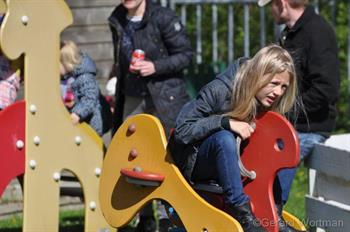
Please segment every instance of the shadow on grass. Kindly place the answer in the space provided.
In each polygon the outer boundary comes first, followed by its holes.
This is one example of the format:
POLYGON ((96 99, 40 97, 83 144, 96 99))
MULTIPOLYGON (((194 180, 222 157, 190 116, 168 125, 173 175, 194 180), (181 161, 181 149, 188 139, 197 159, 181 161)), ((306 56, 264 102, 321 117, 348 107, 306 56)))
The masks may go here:
MULTIPOLYGON (((82 225, 74 225, 70 226, 60 226, 59 231, 60 232, 83 232, 84 230, 84 226, 82 225)), ((1 232, 22 232, 22 228, 1 228, 1 232)), ((118 232, 134 232, 136 231, 135 228, 129 227, 126 228, 120 229, 119 228, 118 232)), ((111 231, 115 231, 117 230, 113 230, 111 231)))
POLYGON ((61 220, 59 230, 59 232, 79 232, 84 231, 84 218, 83 216, 79 216, 73 215, 75 216, 66 216, 62 219, 61 220))
POLYGON ((22 232, 22 228, 7 228, 9 229, 5 228, 1 228, 1 232, 22 232))
MULTIPOLYGON (((84 217, 82 216, 65 216, 62 220, 60 224, 59 232, 83 232, 84 230, 84 217)), ((132 226, 128 226, 126 227, 117 231, 120 232, 134 232, 136 231, 135 228, 131 227, 132 226)), ((110 232, 116 231, 116 230, 117 229, 113 230, 110 232)), ((11 232, 15 232, 13 231, 8 231, 11 232)))

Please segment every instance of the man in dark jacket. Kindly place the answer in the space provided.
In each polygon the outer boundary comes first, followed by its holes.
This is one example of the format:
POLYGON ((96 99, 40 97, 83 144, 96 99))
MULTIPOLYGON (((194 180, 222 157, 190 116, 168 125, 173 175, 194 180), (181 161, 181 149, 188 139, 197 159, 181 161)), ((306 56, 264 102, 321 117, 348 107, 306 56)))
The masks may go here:
MULTIPOLYGON (((324 142, 329 136, 335 126, 336 116, 336 103, 338 99, 340 78, 339 68, 338 51, 335 33, 329 24, 320 16, 316 14, 312 6, 307 6, 309 0, 258 0, 259 6, 263 6, 271 2, 271 7, 273 16, 277 24, 285 24, 286 26, 281 35, 280 41, 280 45, 290 52, 293 58, 295 65, 298 78, 298 87, 301 100, 303 106, 299 113, 295 112, 291 112, 291 121, 295 126, 299 136, 301 149, 301 160, 310 154, 315 144, 324 142)), ((281 212, 283 204, 287 201, 292 182, 295 175, 295 169, 281 171, 278 175, 281 184, 282 194, 279 199, 275 199, 278 206, 278 210, 281 212)), ((284 227, 285 231, 291 231, 287 229, 291 229, 284 227)))
MULTIPOLYGON (((189 39, 184 28, 179 19, 172 10, 162 7, 151 2, 151 0, 122 0, 120 5, 114 10, 109 18, 110 27, 113 37, 115 66, 114 68, 117 79, 115 98, 115 104, 114 133, 126 117, 140 113, 147 113, 155 115, 159 118, 165 129, 166 134, 169 135, 170 131, 174 126, 176 118, 181 108, 189 99, 183 78, 183 69, 187 67, 191 62, 193 53, 189 39), (145 59, 131 63, 132 55, 136 49, 142 50, 145 55, 145 59)), ((141 218, 139 231, 155 231, 149 219, 153 214, 150 206, 147 213, 142 213, 141 218)), ((162 227, 162 223, 168 221, 164 220, 160 220, 160 231, 167 231, 166 226, 162 227)))

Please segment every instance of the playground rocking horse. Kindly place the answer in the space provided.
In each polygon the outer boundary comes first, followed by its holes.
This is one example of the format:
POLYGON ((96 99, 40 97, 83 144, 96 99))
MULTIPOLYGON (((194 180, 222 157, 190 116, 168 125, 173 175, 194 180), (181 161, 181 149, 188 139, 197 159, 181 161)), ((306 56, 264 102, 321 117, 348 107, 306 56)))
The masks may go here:
MULTIPOLYGON (((127 224, 140 209, 148 202, 154 199, 161 199, 166 201, 175 209, 187 231, 243 231, 239 223, 227 214, 203 200, 185 180, 173 162, 171 155, 166 149, 167 141, 162 127, 159 121, 153 116, 142 114, 127 119, 114 136, 107 152, 104 162, 100 185, 100 198, 101 208, 108 223, 114 227, 121 227, 127 224), (199 215, 200 211, 200 219, 193 215, 199 215)), ((271 112, 267 112, 257 118, 255 131, 241 155, 242 160, 246 168, 255 172, 256 176, 253 180, 245 180, 244 192, 250 196, 254 212, 265 228, 271 232, 278 232, 277 214, 274 204, 272 187, 277 171, 283 168, 295 167, 299 161, 299 145, 295 131, 288 121, 278 114, 271 112)), ((284 218, 297 229, 305 230, 304 226, 293 216, 284 211, 284 218)))

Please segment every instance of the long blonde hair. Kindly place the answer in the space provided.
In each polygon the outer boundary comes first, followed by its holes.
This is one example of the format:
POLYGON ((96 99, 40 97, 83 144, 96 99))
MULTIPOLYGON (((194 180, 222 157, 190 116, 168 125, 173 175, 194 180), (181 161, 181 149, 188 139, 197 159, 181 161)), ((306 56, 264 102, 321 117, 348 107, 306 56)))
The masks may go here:
POLYGON ((66 40, 61 42, 60 59, 61 62, 64 66, 67 72, 72 72, 75 68, 76 66, 80 64, 81 60, 80 50, 79 50, 77 46, 73 41, 69 40, 66 40))
POLYGON ((288 72, 290 77, 289 86, 282 97, 271 106, 270 110, 283 114, 289 111, 294 105, 297 90, 296 75, 294 65, 292 58, 286 50, 276 45, 271 45, 261 49, 253 58, 245 62, 239 69, 234 81, 232 93, 232 104, 233 110, 227 114, 233 118, 242 121, 251 122, 255 117, 258 111, 259 104, 255 97, 257 93, 273 79, 274 75, 286 71, 288 72))

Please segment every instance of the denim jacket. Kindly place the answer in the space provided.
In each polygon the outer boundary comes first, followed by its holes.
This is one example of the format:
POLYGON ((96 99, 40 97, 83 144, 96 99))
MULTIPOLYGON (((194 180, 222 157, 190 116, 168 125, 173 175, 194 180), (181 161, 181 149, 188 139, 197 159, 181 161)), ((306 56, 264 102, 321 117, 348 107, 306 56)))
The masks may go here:
POLYGON ((196 98, 184 105, 177 118, 174 132, 169 141, 168 148, 176 164, 187 180, 191 181, 191 176, 197 155, 198 148, 202 141, 208 136, 216 132, 224 129, 222 122, 225 116, 223 115, 231 110, 231 101, 233 81, 240 64, 246 60, 245 58, 241 58, 231 65, 222 73, 217 76, 214 80, 210 82, 201 89, 196 98))

